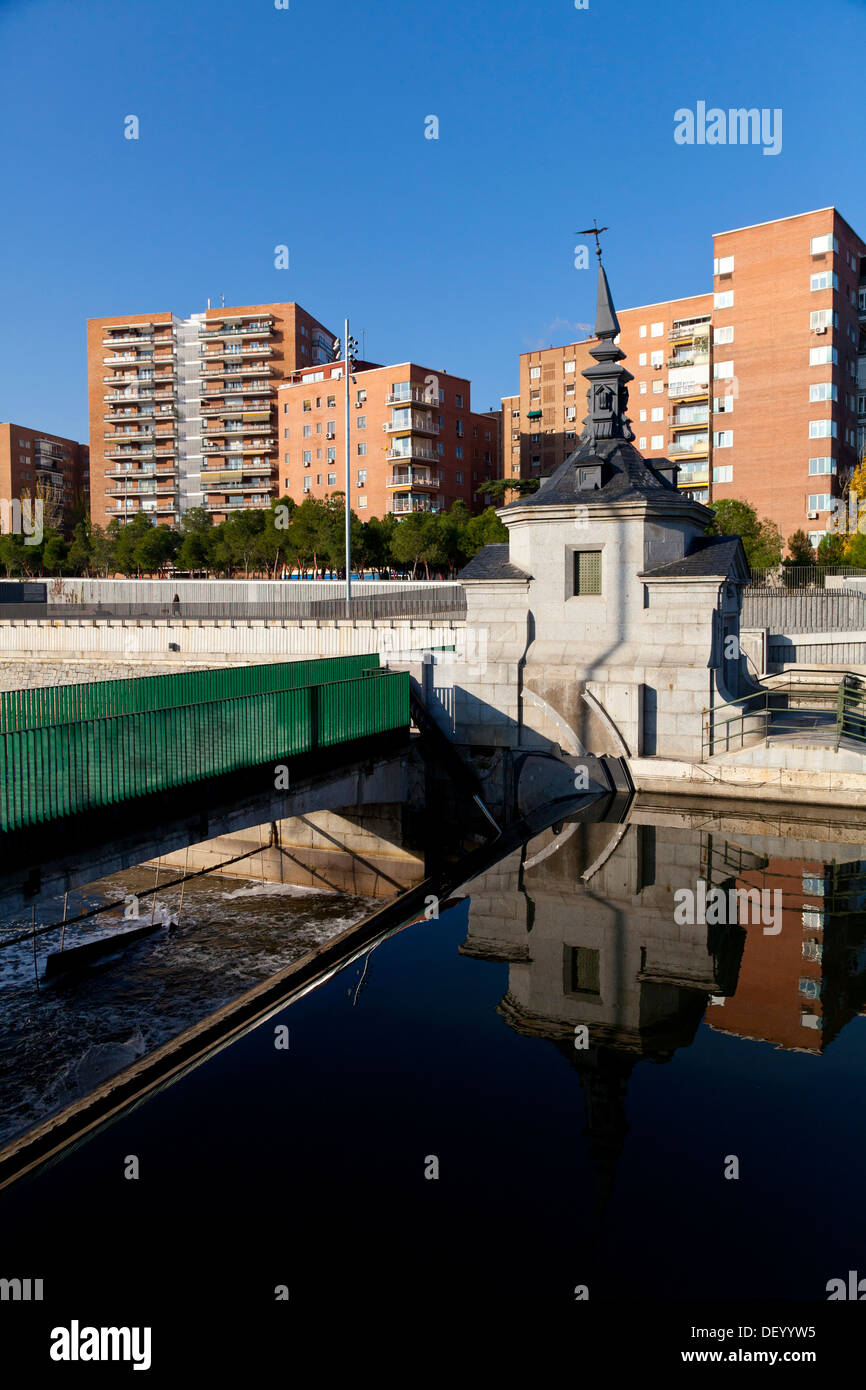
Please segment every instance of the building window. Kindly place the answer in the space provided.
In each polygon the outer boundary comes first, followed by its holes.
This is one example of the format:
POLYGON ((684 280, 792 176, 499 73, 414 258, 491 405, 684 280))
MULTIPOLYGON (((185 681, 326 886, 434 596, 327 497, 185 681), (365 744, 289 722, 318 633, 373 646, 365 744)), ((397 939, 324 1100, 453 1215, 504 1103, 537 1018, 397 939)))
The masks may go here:
POLYGON ((650 333, 651 337, 657 338, 663 335, 664 331, 664 322, 656 322, 651 324, 650 333))
POLYGON ((734 330, 733 326, 714 328, 714 344, 718 345, 727 344, 733 342, 734 336, 734 330))
POLYGON ((829 252, 834 253, 838 252, 838 243, 836 238, 831 233, 810 238, 810 254, 815 255, 829 252))
POLYGON ((356 405, 361 405, 365 403, 367 398, 367 394, 366 389, 358 389, 356 393, 356 405))
POLYGON ((327 474, 327 482, 328 486, 335 486, 337 481, 337 476, 335 472, 331 472, 327 474))
POLYGON ((838 360, 838 354, 836 348, 829 346, 822 346, 809 349, 809 366, 837 364, 838 360))
POLYGON ((567 993, 574 994, 600 996, 600 952, 596 949, 585 947, 566 947, 567 993))
POLYGON ((644 367, 647 365, 647 353, 641 353, 638 360, 639 366, 644 367))
POLYGON ((356 417, 356 425, 359 430, 366 429, 367 425, 367 417, 364 415, 360 415, 356 417))
POLYGON ((713 409, 714 413, 729 413, 733 412, 734 400, 733 394, 728 396, 716 397, 713 398, 713 409))
POLYGON ((365 486, 367 481, 367 469, 358 469, 357 472, 356 485, 359 487, 365 486))
POLYGON ((303 465, 310 465, 312 462, 312 450, 305 450, 303 453, 303 465))
POLYGON ((713 483, 731 483, 733 475, 733 465, 713 467, 713 483))
POLYGON ((367 495, 361 495, 357 500, 357 508, 360 510, 367 509, 368 504, 368 500, 367 495))
POLYGON ((664 360, 664 350, 652 351, 650 358, 651 366, 655 368, 659 368, 663 366, 664 360))
POLYGON ((664 435, 655 435, 651 437, 651 443, 650 445, 651 449, 660 449, 664 448, 664 435))
POLYGON ((639 394, 646 394, 647 390, 647 385, 646 381, 641 381, 639 384, 639 394))
POLYGON ((312 434, 312 425, 304 425, 302 428, 302 438, 310 438, 312 434))
POLYGON ((835 509, 836 499, 830 494, 815 494, 808 497, 808 510, 817 512, 824 511, 831 511, 835 509))
POLYGON ((639 326, 639 338, 646 338, 647 334, 647 325, 644 324, 639 326))
POLYGON ((601 585, 602 581, 602 554, 601 550, 593 551, 586 550, 573 552, 573 595, 578 596, 600 595, 602 591, 601 585))
POLYGON ((810 291, 819 291, 829 289, 838 290, 838 277, 835 272, 827 271, 821 271, 810 276, 810 291))
POLYGON ((713 368, 713 378, 717 380, 724 379, 731 379, 734 375, 734 363, 732 359, 728 361, 715 362, 713 368))
POLYGON ((312 486, 312 475, 305 475, 303 479, 303 490, 305 493, 310 491, 312 486))
POLYGON ((326 420, 326 433, 331 437, 335 437, 336 433, 336 420, 326 420))
POLYGON ((336 462, 336 446, 329 446, 326 451, 327 462, 336 462))
POLYGON ((810 402, 817 402, 829 400, 837 400, 837 387, 831 383, 811 383, 809 389, 809 398, 810 402))
POLYGON ((729 430, 714 432, 713 440, 715 448, 724 448, 733 446, 733 431, 729 430))
MULTIPOLYGON (((462 485, 464 481, 463 471, 456 471, 456 482, 458 485, 462 485)), ((537 460, 533 459, 533 464, 537 460)))
POLYGON ((311 412, 312 408, 312 403, 311 399, 307 399, 302 402, 302 408, 303 412, 311 412))
POLYGON ((837 462, 830 456, 810 457, 808 470, 810 476, 830 474, 828 475, 835 475, 837 471, 837 462))
POLYGON ((733 307, 734 303, 734 290, 726 290, 714 294, 714 309, 723 309, 733 307))
POLYGON ((365 456, 367 451, 366 441, 358 442, 356 448, 358 456, 365 456))
POLYGON ((541 366, 530 367, 530 379, 535 380, 541 377, 541 366))
POLYGON ((336 399, 335 395, 328 395, 326 398, 326 408, 335 408, 336 404, 336 399))
POLYGON ((639 422, 647 422, 647 413, 646 409, 641 409, 639 413, 639 422))
POLYGON ((656 378, 652 381, 652 394, 661 394, 665 388, 665 383, 662 379, 656 378))
POLYGON ((652 408, 650 417, 652 422, 662 422, 664 418, 664 408, 662 407, 652 408))
MULTIPOLYGON (((458 445, 455 448, 456 458, 462 460, 464 456, 462 446, 458 445)), ((537 440, 540 436, 533 436, 537 440)))
POLYGON ((646 437, 639 437, 638 444, 639 450, 644 451, 647 446, 647 441, 646 437))
POLYGON ((835 421, 827 419, 821 420, 813 420, 809 422, 809 438, 836 437, 837 433, 837 427, 835 421))
POLYGON ((573 374, 576 370, 576 360, 573 359, 564 361, 563 366, 564 374, 573 374))
POLYGON ((714 268, 713 272, 715 276, 728 274, 733 272, 735 257, 733 255, 724 257, 714 258, 714 268))

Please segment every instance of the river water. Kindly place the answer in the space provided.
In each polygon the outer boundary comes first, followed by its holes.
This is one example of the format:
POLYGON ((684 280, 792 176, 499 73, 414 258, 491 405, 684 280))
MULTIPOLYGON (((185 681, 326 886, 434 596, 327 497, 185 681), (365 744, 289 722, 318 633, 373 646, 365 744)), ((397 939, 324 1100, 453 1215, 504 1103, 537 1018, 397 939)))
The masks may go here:
MULTIPOLYGON (((705 1300, 803 1300, 802 1322, 836 1279, 866 1274, 866 1208, 862 1200, 866 1123, 866 851, 858 818, 638 802, 623 822, 564 821, 465 886, 441 916, 413 924, 99 1133, 49 1170, 0 1194, 9 1252, 27 1250, 28 1269, 51 1276, 59 1307, 83 1276, 92 1304, 114 1308, 110 1270, 125 1269, 128 1304, 165 1321, 194 1286, 270 1324, 276 1289, 288 1289, 292 1317, 310 1315, 342 1299, 353 1309, 407 1297, 419 1313, 433 1306, 574 1309, 578 1303, 705 1300), (81 1275, 80 1250, 95 1235, 101 1257, 81 1275), (138 1180, 122 1176, 130 1154, 141 1164, 138 1180), (56 1242, 55 1213, 63 1212, 63 1250, 56 1242), (160 1268, 160 1308, 154 1305, 153 1268, 160 1268), (757 889, 751 899, 729 899, 730 889, 757 889), (274 1045, 281 1024, 288 1028, 289 1048, 274 1045)), ((202 890, 185 933, 140 944, 136 961, 101 968, 86 993, 52 1003, 51 1029, 136 1025, 151 1045, 210 1001, 267 972, 365 908, 364 903, 292 897, 273 900, 257 886, 223 882, 202 890)))

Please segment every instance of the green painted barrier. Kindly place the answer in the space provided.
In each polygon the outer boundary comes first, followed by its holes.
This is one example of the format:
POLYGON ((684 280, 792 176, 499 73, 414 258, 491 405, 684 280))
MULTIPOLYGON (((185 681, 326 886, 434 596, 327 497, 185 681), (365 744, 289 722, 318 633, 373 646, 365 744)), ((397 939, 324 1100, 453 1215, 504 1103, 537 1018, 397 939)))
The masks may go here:
MULTIPOLYGON (((368 666, 365 673, 322 683, 309 683, 182 704, 172 704, 66 722, 52 721, 0 733, 0 829, 7 831, 68 816, 269 762, 280 763, 300 754, 409 726, 409 677, 407 672, 384 672, 368 666)), ((322 662, 285 664, 287 668, 314 664, 321 671, 322 662)), ((223 676, 233 672, 190 673, 223 676)))
POLYGON ((0 732, 9 732, 226 699, 346 679, 379 669, 379 657, 376 653, 184 672, 174 674, 0 692, 0 732))

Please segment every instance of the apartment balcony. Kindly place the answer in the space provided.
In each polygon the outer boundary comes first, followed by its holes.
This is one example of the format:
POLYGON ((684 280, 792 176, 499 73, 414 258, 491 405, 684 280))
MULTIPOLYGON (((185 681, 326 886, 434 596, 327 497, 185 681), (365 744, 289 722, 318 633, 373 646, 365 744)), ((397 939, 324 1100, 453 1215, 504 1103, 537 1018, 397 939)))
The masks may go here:
POLYGON ((201 468, 202 487, 209 487, 220 485, 224 482, 237 482, 245 477, 259 477, 264 469, 261 464, 246 461, 239 467, 228 468, 224 465, 206 465, 201 468))
POLYGON ((434 512, 439 510, 439 506, 430 498, 422 497, 402 497, 398 496, 393 498, 389 510, 393 515, 403 515, 416 512, 434 512))
POLYGON ((239 351, 226 348, 220 349, 208 349, 200 355, 205 361, 221 360, 230 362, 235 360, 242 361, 249 358, 263 358, 273 356, 275 350, 271 344, 259 343, 249 343, 239 351))
POLYGON ((416 404, 432 407, 439 405, 438 399, 431 399, 424 388, 412 386, 408 392, 396 392, 387 394, 385 400, 387 406, 396 406, 416 404))
POLYGON ((153 331, 140 334, 128 333, 115 337, 102 338, 102 347, 111 349, 129 346, 150 346, 153 342, 153 331))
POLYGON ((162 458, 175 458, 179 452, 176 444, 172 445, 162 445, 157 447, 154 451, 155 457, 162 458))
POLYGON ((389 462, 410 464, 416 462, 435 463, 439 457, 435 451, 420 444, 413 444, 408 451, 399 451, 392 448, 386 451, 385 457, 389 462))
POLYGON ((210 405, 202 407, 200 413, 202 417, 234 417, 240 414, 244 419, 253 418, 270 419, 272 406, 268 400, 264 399, 210 405))
POLYGON ((269 376, 273 374, 273 368, 266 363, 251 363, 246 365, 242 363, 233 366, 201 368, 200 375, 203 379, 219 379, 269 376))
POLYGON ((153 387, 142 384, 134 393, 130 394, 120 391, 104 394, 103 398, 105 403, 120 402, 134 403, 141 400, 150 400, 153 396, 153 387))
POLYGON ((427 490, 440 491, 439 477, 434 477, 430 471, 423 468, 411 468, 404 470, 397 470, 387 477, 385 485, 389 488, 410 488, 417 487, 427 490))
POLYGON ((673 429, 692 429, 709 423, 709 411, 707 410, 689 418, 685 418, 676 414, 669 414, 667 417, 668 426, 673 429))
POLYGON ((706 365, 709 361, 709 353, 706 351, 696 351, 688 354, 670 356, 666 361, 666 365, 669 369, 695 366, 700 365, 706 365))
POLYGON ((143 478, 150 478, 155 476, 155 466, 142 466, 132 469, 105 469, 105 477, 113 479, 136 480, 143 478))
POLYGON ((686 476, 678 477, 677 483, 679 489, 687 489, 702 485, 707 485, 709 482, 709 467, 705 466, 690 470, 686 476))
POLYGON ((154 426, 150 426, 133 430, 128 430, 110 433, 106 433, 104 437, 106 445, 117 445, 129 442, 153 439, 155 434, 154 426))
POLYGON ((136 421, 146 421, 151 422, 154 418, 152 408, 149 414, 140 411, 127 408, 123 410, 112 410, 104 414, 103 419, 107 423, 120 423, 125 422, 130 423, 136 421))
MULTIPOLYGON (((221 385, 207 385, 200 388, 201 398, 213 398, 241 393, 261 394, 265 396, 271 396, 276 393, 277 388, 275 383, 257 379, 251 380, 243 379, 239 381, 230 380, 221 385)), ((221 373, 216 374, 221 377, 221 373)), ((272 404, 269 400, 268 405, 272 404)))
POLYGON ((440 434, 439 425, 433 421, 432 417, 426 418, 420 415, 413 414, 411 421, 406 423, 400 423, 389 421, 383 423, 383 431, 389 434, 397 434, 416 433, 434 436, 440 434))
POLYGON ((671 443, 668 450, 669 454, 672 458, 686 456, 692 457, 706 455, 709 451, 708 435, 699 439, 691 440, 676 440, 671 443))
POLYGON ((274 320, 258 320, 248 323, 243 327, 228 327, 200 332, 199 337, 201 341, 211 341, 229 338, 255 338, 273 333, 274 329, 274 320))
POLYGON ((140 460, 152 458, 154 455, 154 450, 138 449, 136 450, 116 450, 106 451, 104 456, 106 459, 119 461, 128 460, 140 460))
POLYGON ((680 383, 670 384, 668 388, 669 399, 679 399, 695 397, 709 397, 709 386, 707 382, 693 381, 685 381, 680 383))
POLYGON ((710 323, 709 318, 698 321, 685 321, 672 327, 668 332, 668 341, 673 342, 692 342, 697 346, 700 341, 708 348, 710 323))
POLYGON ((154 379, 152 376, 141 378, 135 373, 128 372, 126 373, 116 373, 109 375, 103 376, 103 384, 107 385, 128 386, 135 385, 139 383, 152 383, 154 379))
POLYGON ((207 500, 202 504, 207 511, 214 514, 229 513, 234 509, 241 510, 268 509, 270 505, 270 495, 263 501, 257 502, 250 499, 245 499, 241 496, 237 496, 234 505, 226 500, 219 502, 207 500))

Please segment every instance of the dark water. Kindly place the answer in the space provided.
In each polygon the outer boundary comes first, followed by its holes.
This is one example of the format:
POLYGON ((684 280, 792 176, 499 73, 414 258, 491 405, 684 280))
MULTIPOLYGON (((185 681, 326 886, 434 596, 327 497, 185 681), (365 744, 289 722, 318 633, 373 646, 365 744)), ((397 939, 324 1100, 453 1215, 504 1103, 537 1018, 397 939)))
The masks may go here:
MULTIPOLYGON (((493 1309, 500 1336, 519 1315, 566 1314, 581 1328, 578 1345, 591 1346, 620 1307, 705 1301, 702 1324, 726 1325, 741 1304, 757 1329, 784 1300, 785 1321, 811 1326, 829 1309, 827 1281, 865 1273, 866 851, 850 825, 791 819, 786 825, 703 805, 698 812, 634 808, 627 825, 566 823, 532 842, 467 887, 459 904, 386 940, 363 966, 349 967, 37 1176, 0 1194, 6 1262, 50 1279, 54 1320, 82 1316, 154 1322, 177 1357, 201 1351, 182 1337, 185 1307, 203 1307, 228 1318, 218 1343, 225 1355, 259 1337, 269 1344, 327 1314, 384 1316, 399 1303, 423 1322, 493 1309), (705 884, 767 890, 777 918, 709 924, 676 921, 676 893, 705 884), (289 1027, 289 1050, 275 1048, 275 1027, 289 1027), (141 1167, 135 1182, 122 1176, 131 1154, 141 1167), (289 1303, 274 1302, 277 1286, 287 1286, 289 1303)), ((692 1312, 676 1324, 677 1347, 688 1348, 692 1312)), ((835 1335, 831 1329, 821 1349, 825 1368, 835 1335)))

